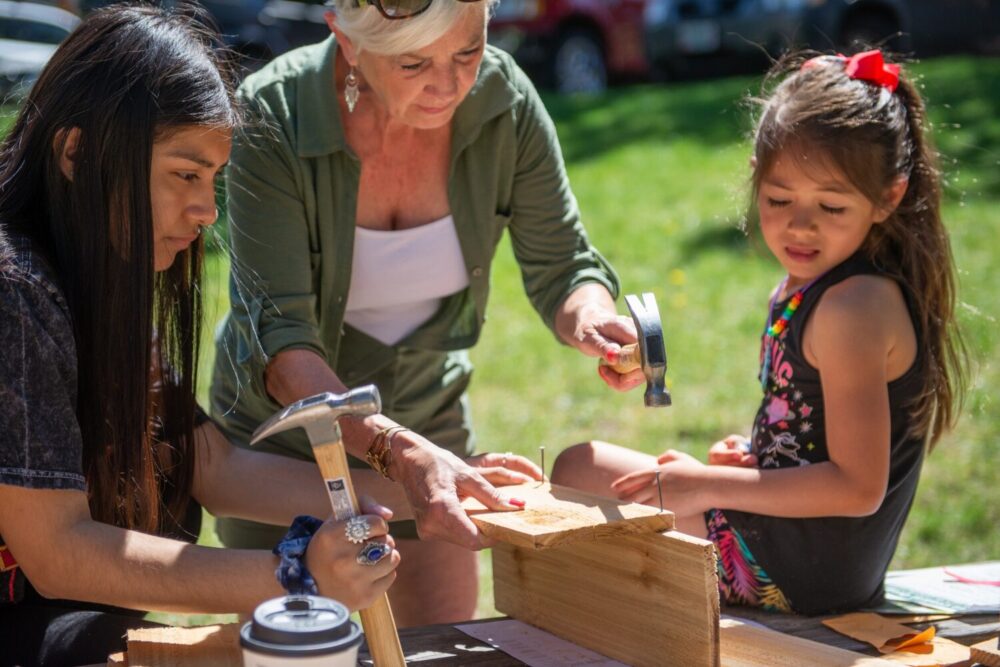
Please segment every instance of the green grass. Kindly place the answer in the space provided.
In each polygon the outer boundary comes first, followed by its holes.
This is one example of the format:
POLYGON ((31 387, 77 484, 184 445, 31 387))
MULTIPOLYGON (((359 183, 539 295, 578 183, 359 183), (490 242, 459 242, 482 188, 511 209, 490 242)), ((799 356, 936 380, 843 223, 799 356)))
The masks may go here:
MULTIPOLYGON (((539 445, 545 445, 550 462, 563 447, 588 439, 606 439, 654 454, 673 446, 703 457, 709 444, 723 434, 747 431, 759 399, 756 369, 758 339, 767 292, 781 276, 780 267, 767 254, 753 248, 739 230, 747 202, 748 120, 742 98, 757 90, 758 79, 736 78, 706 82, 623 88, 594 99, 545 98, 560 135, 571 178, 591 238, 619 271, 626 292, 655 291, 663 315, 673 407, 656 411, 643 408, 640 390, 622 396, 603 387, 590 361, 556 342, 526 301, 508 243, 502 245, 495 265, 486 331, 472 355, 478 369, 471 389, 474 418, 482 450, 514 451, 536 459, 539 445)), ((928 61, 913 68, 921 79, 947 177, 945 214, 960 272, 960 320, 977 367, 960 425, 939 446, 926 463, 917 498, 892 565, 894 569, 1000 558, 1000 483, 994 467, 1000 432, 1000 326, 1000 274, 994 268, 1000 261, 1000 59, 962 57, 928 61)), ((207 295, 223 302, 207 309, 220 317, 225 308, 224 259, 213 257, 207 295)), ((484 556, 479 616, 494 614, 488 559, 484 556)))

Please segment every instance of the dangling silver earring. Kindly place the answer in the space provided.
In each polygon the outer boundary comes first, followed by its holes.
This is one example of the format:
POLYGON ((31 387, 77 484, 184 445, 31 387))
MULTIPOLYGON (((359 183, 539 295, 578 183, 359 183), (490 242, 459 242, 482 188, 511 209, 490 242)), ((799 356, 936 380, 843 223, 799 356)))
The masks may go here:
POLYGON ((345 79, 345 86, 344 95, 346 104, 349 112, 352 113, 357 103, 359 96, 359 83, 355 68, 352 66, 345 79))

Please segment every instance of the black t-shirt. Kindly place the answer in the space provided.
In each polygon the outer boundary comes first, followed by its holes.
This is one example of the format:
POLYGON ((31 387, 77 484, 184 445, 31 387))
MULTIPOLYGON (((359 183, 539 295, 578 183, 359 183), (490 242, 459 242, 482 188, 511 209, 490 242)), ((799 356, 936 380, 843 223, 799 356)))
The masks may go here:
MULTIPOLYGON (((782 518, 724 509, 728 521, 743 536, 751 552, 798 613, 814 614, 833 612, 878 604, 884 595, 883 580, 914 497, 923 458, 923 438, 907 436, 910 425, 908 407, 923 386, 918 358, 906 373, 888 384, 891 425, 889 484, 884 501, 874 515, 863 517, 782 518)), ((753 426, 752 444, 760 469, 790 468, 829 461, 820 373, 805 360, 802 344, 810 313, 828 288, 854 275, 882 273, 858 253, 827 273, 808 289, 786 328, 772 343, 770 370, 765 393, 753 426)), ((788 302, 788 298, 774 304, 770 321, 778 321, 788 302)))
POLYGON ((0 483, 36 488, 86 490, 82 459, 82 439, 75 411, 77 398, 77 357, 69 309, 56 281, 54 271, 41 255, 32 251, 26 238, 8 236, 5 242, 0 236, 0 252, 7 251, 0 265, 0 483))
MULTIPOLYGON (((55 272, 42 255, 34 250, 29 240, 0 226, 0 484, 42 489, 86 490, 82 437, 76 415, 77 383, 77 356, 69 308, 59 288, 55 272)), ((14 555, 7 550, 0 534, 0 604, 20 600, 25 582, 14 555)), ((192 500, 184 517, 163 531, 165 535, 192 542, 198 537, 201 515, 200 506, 192 500)), ((203 423, 208 417, 199 410, 195 423, 203 423)))

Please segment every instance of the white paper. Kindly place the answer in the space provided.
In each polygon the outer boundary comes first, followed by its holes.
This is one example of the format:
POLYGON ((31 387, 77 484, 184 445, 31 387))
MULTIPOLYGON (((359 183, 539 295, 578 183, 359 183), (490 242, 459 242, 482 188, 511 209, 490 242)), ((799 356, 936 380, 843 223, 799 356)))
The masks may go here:
POLYGON ((576 666, 599 667, 627 667, 623 664, 522 622, 511 619, 491 622, 458 625, 454 626, 458 630, 490 645, 533 667, 572 667, 576 666))
MULTIPOLYGON (((965 583, 960 582, 945 572, 943 566, 913 570, 889 572, 885 580, 886 600, 907 602, 957 613, 1000 613, 1000 586, 965 583)), ((1000 581, 1000 561, 973 564, 946 566, 949 571, 971 580, 1000 581)))

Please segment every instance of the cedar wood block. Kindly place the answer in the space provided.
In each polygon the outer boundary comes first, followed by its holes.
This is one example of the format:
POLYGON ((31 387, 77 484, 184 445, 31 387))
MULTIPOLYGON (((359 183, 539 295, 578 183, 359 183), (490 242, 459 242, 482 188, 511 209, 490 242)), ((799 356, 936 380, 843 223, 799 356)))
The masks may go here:
POLYGON ((711 542, 672 531, 581 542, 539 550, 502 543, 493 548, 494 601, 499 611, 605 655, 637 667, 671 664, 689 667, 716 667, 720 664, 719 641, 719 602, 714 548, 711 542))
POLYGON ((131 667, 176 667, 180 665, 187 667, 243 667, 243 662, 239 639, 240 624, 231 624, 186 628, 170 627, 129 630, 127 636, 127 664, 131 667))

